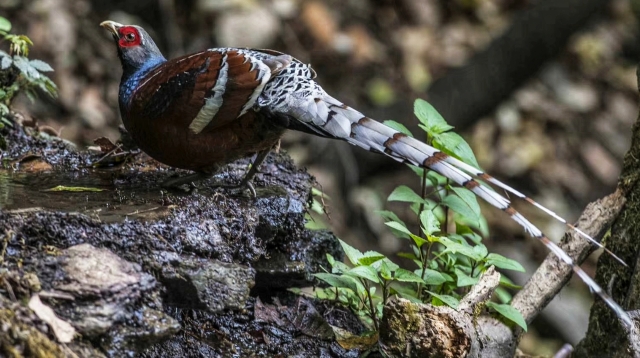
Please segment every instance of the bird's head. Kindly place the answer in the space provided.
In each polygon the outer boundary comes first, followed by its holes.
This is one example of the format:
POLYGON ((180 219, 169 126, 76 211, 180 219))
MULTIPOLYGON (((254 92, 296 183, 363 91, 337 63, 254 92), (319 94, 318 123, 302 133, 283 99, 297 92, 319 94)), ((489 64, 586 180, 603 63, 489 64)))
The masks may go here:
POLYGON ((125 25, 112 21, 104 21, 99 25, 112 33, 118 52, 125 73, 133 73, 152 64, 156 64, 165 60, 162 54, 156 45, 153 40, 145 30, 139 26, 133 25, 125 25))

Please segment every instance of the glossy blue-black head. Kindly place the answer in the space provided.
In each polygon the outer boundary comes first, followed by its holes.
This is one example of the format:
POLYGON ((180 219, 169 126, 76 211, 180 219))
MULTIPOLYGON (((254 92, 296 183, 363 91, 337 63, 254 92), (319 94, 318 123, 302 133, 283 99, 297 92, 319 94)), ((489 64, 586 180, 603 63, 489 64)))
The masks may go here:
POLYGON ((143 28, 135 25, 124 25, 111 21, 103 21, 100 25, 111 32, 116 43, 119 57, 122 64, 124 77, 128 77, 142 69, 147 69, 160 63, 165 61, 164 57, 153 40, 143 28))

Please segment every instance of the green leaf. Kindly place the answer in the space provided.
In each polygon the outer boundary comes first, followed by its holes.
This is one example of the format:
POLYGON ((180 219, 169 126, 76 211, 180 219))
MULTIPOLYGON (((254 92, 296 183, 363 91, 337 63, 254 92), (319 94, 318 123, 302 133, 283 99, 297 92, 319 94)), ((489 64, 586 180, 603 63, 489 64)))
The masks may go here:
POLYGON ((480 257, 485 257, 488 255, 488 251, 485 245, 481 244, 478 244, 473 247, 473 251, 480 257))
POLYGON ((421 99, 417 99, 414 103, 414 112, 417 117, 423 125, 425 130, 428 134, 433 135, 439 134, 445 132, 454 128, 455 127, 450 126, 431 104, 421 99))
POLYGON ((326 199, 330 199, 330 197, 319 189, 312 187, 311 190, 312 196, 317 196, 326 199))
POLYGON ((431 182, 432 186, 436 187, 445 185, 447 183, 448 179, 445 177, 434 171, 429 171, 427 174, 427 180, 431 182))
POLYGON ((334 266, 336 261, 334 257, 331 254, 327 253, 326 256, 327 260, 332 267, 334 266))
POLYGON ((394 221, 402 223, 404 226, 404 223, 394 212, 386 210, 379 210, 375 212, 378 214, 388 221, 394 221))
POLYGON ((463 236, 471 241, 476 244, 480 244, 482 240, 482 236, 481 236, 472 230, 472 228, 468 225, 461 223, 462 220, 458 220, 456 223, 456 233, 463 236))
POLYGON ((33 45, 33 43, 28 36, 24 35, 18 35, 19 40, 24 42, 24 43, 29 45, 33 45))
POLYGON ((333 265, 332 264, 332 268, 331 272, 334 273, 339 273, 341 274, 351 269, 351 268, 344 263, 340 261, 335 261, 333 265))
POLYGON ((498 299, 501 303, 506 304, 510 303, 512 296, 510 292, 509 292, 504 288, 500 286, 496 288, 494 292, 498 299))
POLYGON ((377 261, 370 265, 373 268, 378 271, 382 270, 381 269, 381 265, 384 263, 387 266, 390 271, 394 271, 398 269, 400 267, 399 266, 387 258, 386 257, 381 260, 377 261))
POLYGON ((342 288, 346 288, 352 290, 354 293, 358 291, 358 283, 352 277, 333 274, 327 273, 314 273, 313 276, 326 283, 333 287, 342 288))
POLYGON ((7 33, 11 31, 12 26, 9 20, 5 18, 0 16, 0 31, 7 33))
POLYGON ((453 132, 448 132, 439 134, 433 136, 433 146, 437 149, 441 150, 445 153, 463 161, 464 162, 479 169, 479 165, 471 148, 467 142, 459 135, 453 132))
POLYGON ((13 59, 12 58, 7 56, 8 57, 2 57, 1 61, 0 62, 0 70, 5 70, 9 68, 13 63, 13 59))
MULTIPOLYGON (((331 288, 317 288, 313 290, 313 295, 316 299, 323 300, 332 300, 336 298, 335 291, 335 289, 331 288)), ((295 293, 297 292, 293 291, 291 291, 295 293)))
POLYGON ((397 253, 397 256, 403 258, 411 260, 417 260, 417 258, 415 254, 414 253, 404 252, 401 252, 397 253))
POLYGON ((468 275, 461 270, 457 268, 456 267, 455 272, 457 279, 457 283, 456 283, 458 287, 462 287, 474 285, 478 282, 478 278, 475 278, 468 275))
POLYGON ((389 227, 398 231, 409 236, 413 235, 412 234, 406 227, 403 223, 392 221, 388 222, 386 222, 385 225, 389 226, 389 227))
POLYGON ((444 272, 440 272, 442 276, 446 279, 446 282, 452 282, 452 283, 456 281, 453 277, 444 272))
POLYGON ((360 251, 349 245, 345 242, 343 240, 339 239, 339 241, 345 253, 349 260, 354 266, 358 265, 359 259, 363 257, 363 255, 360 251))
POLYGON ((358 261, 359 265, 366 265, 368 266, 372 264, 377 261, 384 259, 385 257, 384 255, 374 251, 368 251, 363 254, 363 256, 358 261))
POLYGON ((378 289, 374 286, 373 286, 369 288, 369 295, 371 298, 375 298, 379 299, 380 297, 381 296, 376 296, 375 294, 377 290, 378 289))
POLYGON ((29 63, 32 67, 41 72, 52 72, 53 68, 47 63, 43 61, 36 59, 32 60, 30 60, 29 63))
POLYGON ((446 295, 441 295, 430 291, 426 291, 433 297, 432 304, 437 306, 441 306, 442 304, 443 303, 452 308, 456 309, 459 303, 459 300, 452 296, 446 295))
POLYGON ((431 210, 423 210, 420 214, 420 221, 422 226, 423 232, 427 235, 432 235, 435 233, 440 231, 440 223, 431 210))
POLYGON ((380 264, 378 269, 377 270, 382 278, 385 280, 391 280, 393 277, 390 269, 388 265, 383 261, 381 261, 381 264, 380 264))
MULTIPOLYGON (((436 286, 444 283, 448 281, 447 277, 440 272, 432 269, 426 269, 424 275, 424 279, 423 279, 426 285, 432 286, 436 286)), ((415 273, 419 275, 421 272, 421 270, 416 270, 415 273)))
POLYGON ((413 134, 409 131, 407 127, 400 123, 396 121, 390 120, 384 120, 383 124, 397 131, 407 135, 408 136, 413 137, 413 134))
POLYGON ((348 276, 366 279, 375 283, 379 283, 380 281, 377 272, 373 267, 369 266, 357 266, 346 272, 345 271, 345 275, 350 275, 348 276))
POLYGON ((471 191, 465 188, 461 187, 451 187, 451 190, 467 204, 469 208, 473 211, 475 215, 478 219, 478 222, 481 215, 481 210, 477 200, 477 196, 471 191))
POLYGON ((472 222, 479 222, 480 216, 462 199, 456 195, 449 195, 443 199, 442 203, 449 208, 463 217, 472 222))
POLYGON ((425 282, 417 275, 410 271, 400 268, 395 271, 394 278, 394 280, 401 282, 423 283, 425 282))
POLYGON ((486 258, 486 265, 490 266, 492 265, 502 269, 518 271, 519 272, 526 272, 523 266, 515 260, 507 258, 499 254, 491 253, 486 258))
POLYGON ((419 195, 412 190, 412 189, 405 185, 400 186, 396 187, 386 200, 391 201, 395 201, 415 203, 425 203, 424 199, 419 195))
POLYGON ((314 212, 321 215, 325 213, 325 209, 321 202, 315 198, 313 198, 312 201, 311 207, 310 209, 314 212))
MULTIPOLYGON (((448 275, 444 275, 439 271, 434 270, 429 268, 424 271, 424 277, 423 282, 428 286, 437 286, 449 281, 453 281, 452 277, 447 278, 448 275)), ((422 267, 413 271, 413 273, 419 276, 422 275, 422 267)))
POLYGON ((493 309, 498 313, 519 326, 526 332, 527 330, 527 325, 521 313, 510 305, 506 304, 498 304, 494 302, 487 302, 486 306, 493 309))
POLYGON ((507 288, 519 290, 520 289, 522 289, 522 286, 516 284, 507 277, 505 275, 501 275, 500 278, 500 286, 507 288))
POLYGON ((480 261, 483 257, 479 255, 476 251, 474 251, 472 247, 467 244, 462 244, 454 241, 446 237, 438 237, 438 241, 445 246, 445 252, 458 253, 477 261, 480 261))
POLYGON ((419 236, 412 234, 410 234, 411 239, 412 239, 418 248, 420 248, 425 244, 429 242, 429 240, 425 240, 425 239, 419 236))
POLYGON ((328 228, 322 220, 315 220, 309 213, 305 213, 305 228, 312 231, 316 231, 321 230, 328 229, 328 228))
POLYGON ((19 56, 14 56, 14 60, 13 63, 22 73, 29 81, 33 81, 39 79, 40 73, 30 65, 28 61, 25 57, 19 56))

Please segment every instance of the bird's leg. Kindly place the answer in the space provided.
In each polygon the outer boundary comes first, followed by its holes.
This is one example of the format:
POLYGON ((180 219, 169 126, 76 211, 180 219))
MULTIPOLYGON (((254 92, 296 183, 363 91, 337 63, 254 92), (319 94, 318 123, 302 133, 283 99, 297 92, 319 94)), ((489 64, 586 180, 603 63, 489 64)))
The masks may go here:
POLYGON ((260 166, 264 161, 270 152, 271 148, 259 151, 249 170, 245 175, 239 184, 231 185, 215 185, 212 187, 220 187, 230 189, 241 189, 248 188, 254 198, 258 195, 252 183, 252 180, 258 172, 260 166))

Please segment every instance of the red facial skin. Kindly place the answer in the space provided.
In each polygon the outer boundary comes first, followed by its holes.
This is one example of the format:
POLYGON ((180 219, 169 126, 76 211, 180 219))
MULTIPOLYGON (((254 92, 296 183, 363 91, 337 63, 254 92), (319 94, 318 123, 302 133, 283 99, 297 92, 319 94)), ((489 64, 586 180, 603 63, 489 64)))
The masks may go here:
POLYGON ((120 37, 118 43, 119 46, 123 48, 130 47, 139 46, 141 43, 141 37, 138 31, 135 27, 129 26, 125 26, 118 30, 120 37))

